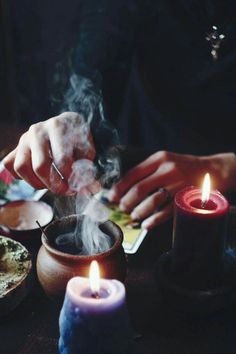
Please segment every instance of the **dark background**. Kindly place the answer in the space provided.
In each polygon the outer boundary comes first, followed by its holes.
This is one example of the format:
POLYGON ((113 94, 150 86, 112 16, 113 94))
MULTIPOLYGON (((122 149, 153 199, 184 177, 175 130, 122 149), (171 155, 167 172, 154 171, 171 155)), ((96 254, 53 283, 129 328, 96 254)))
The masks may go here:
MULTIPOLYGON (((49 2, 45 0, 23 0, 19 1, 9 0, 0 0, 0 97, 0 108, 1 124, 12 122, 12 125, 23 131, 29 127, 32 123, 47 119, 60 113, 64 94, 62 82, 67 73, 68 58, 70 57, 71 50, 75 45, 78 37, 81 0, 53 0, 49 2), (56 98, 62 97, 61 101, 56 98)), ((118 82, 116 70, 109 72, 109 77, 105 81, 104 92, 107 118, 118 130, 121 143, 128 143, 132 145, 148 144, 154 147, 157 142, 149 136, 150 129, 149 124, 156 119, 156 114, 151 105, 148 98, 144 93, 135 63, 134 57, 132 63, 122 83, 118 82), (152 119, 147 119, 148 115, 152 119)), ((1 146, 5 145, 3 140, 1 146)))
POLYGON ((5 120, 12 120, 25 125, 48 118, 55 113, 59 113, 52 107, 52 89, 53 79, 56 72, 57 64, 66 54, 72 40, 76 34, 76 17, 78 13, 79 0, 70 0, 69 3, 63 0, 46 2, 45 0, 40 1, 36 0, 32 2, 28 0, 16 1, 11 0, 7 1, 1 0, 1 45, 0 49, 1 61, 1 116, 5 120))

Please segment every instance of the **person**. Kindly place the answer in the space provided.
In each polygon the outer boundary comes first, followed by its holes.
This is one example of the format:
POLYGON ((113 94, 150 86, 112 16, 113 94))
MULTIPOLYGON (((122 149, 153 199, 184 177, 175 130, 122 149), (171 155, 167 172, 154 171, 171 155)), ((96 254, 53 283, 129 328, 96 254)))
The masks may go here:
MULTIPOLYGON (((110 200, 119 203, 120 209, 130 213, 133 219, 142 221, 142 226, 149 230, 173 215, 173 198, 176 192, 187 185, 199 185, 205 173, 210 172, 214 187, 232 199, 236 188, 236 158, 235 154, 236 142, 233 126, 236 114, 236 49, 234 42, 236 31, 236 4, 232 1, 213 1, 209 0, 195 1, 180 0, 174 3, 170 0, 150 1, 124 1, 88 0, 83 5, 78 43, 75 49, 73 70, 76 76, 89 78, 94 84, 94 92, 98 88, 103 92, 103 85, 110 73, 115 68, 126 77, 132 62, 133 80, 129 85, 130 95, 127 100, 136 101, 132 95, 135 90, 142 93, 141 100, 141 117, 137 118, 136 112, 130 104, 120 126, 121 132, 131 132, 130 142, 134 136, 140 138, 141 146, 149 148, 154 152, 128 171, 112 188, 109 196, 110 200)), ((74 131, 80 126, 83 115, 76 104, 77 100, 75 89, 72 109, 47 120, 33 124, 21 138, 16 148, 6 156, 3 162, 7 169, 16 177, 23 178, 36 188, 48 188, 63 193, 68 190, 68 181, 74 160, 83 158, 93 159, 100 144, 96 140, 96 129, 86 130, 86 140, 90 142, 89 147, 84 150, 80 145, 81 134, 72 139, 68 139, 69 133, 74 131), (64 180, 53 170, 57 183, 52 183, 51 174, 52 166, 49 151, 65 179, 64 180)))

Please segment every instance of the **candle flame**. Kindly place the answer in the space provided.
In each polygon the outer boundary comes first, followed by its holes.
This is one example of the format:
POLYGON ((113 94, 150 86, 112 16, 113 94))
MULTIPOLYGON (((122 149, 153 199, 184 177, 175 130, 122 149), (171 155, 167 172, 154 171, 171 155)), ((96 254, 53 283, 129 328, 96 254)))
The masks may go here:
POLYGON ((207 203, 209 199, 210 195, 211 185, 210 181, 210 177, 209 173, 206 173, 204 178, 202 190, 202 195, 201 200, 203 205, 207 203))
POLYGON ((97 261, 94 260, 91 262, 89 274, 90 287, 93 294, 98 294, 98 293, 100 289, 100 281, 99 266, 97 261))

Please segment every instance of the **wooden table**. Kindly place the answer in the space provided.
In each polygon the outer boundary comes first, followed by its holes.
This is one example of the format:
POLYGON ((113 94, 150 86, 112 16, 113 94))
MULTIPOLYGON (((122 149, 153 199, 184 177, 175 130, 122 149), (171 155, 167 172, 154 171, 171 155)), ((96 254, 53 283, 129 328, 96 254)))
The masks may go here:
MULTIPOLYGON (((136 334, 135 339, 135 354, 210 354, 235 354, 236 312, 235 306, 203 317, 188 316, 177 311, 164 301, 156 283, 155 270, 158 258, 161 254, 171 248, 172 221, 160 226, 148 235, 136 254, 128 257, 128 272, 125 282, 127 293, 127 300, 131 321, 136 334)), ((7 317, 0 320, 0 354, 51 354, 58 353, 57 346, 59 333, 58 328, 58 319, 60 308, 44 295, 36 279, 34 286, 30 294, 18 308, 7 317)), ((230 239, 236 234, 236 218, 234 213, 230 220, 230 239)))

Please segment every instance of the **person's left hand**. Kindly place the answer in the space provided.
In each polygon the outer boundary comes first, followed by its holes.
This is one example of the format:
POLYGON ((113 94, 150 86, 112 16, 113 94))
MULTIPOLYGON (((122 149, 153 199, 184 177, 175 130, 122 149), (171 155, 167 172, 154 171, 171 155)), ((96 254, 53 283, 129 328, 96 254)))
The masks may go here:
POLYGON ((121 210, 131 214, 132 219, 142 221, 142 227, 149 229, 165 221, 171 217, 173 213, 173 198, 176 192, 186 186, 190 185, 201 186, 205 173, 210 172, 219 177, 216 186, 220 185, 222 189, 230 189, 229 183, 230 179, 230 171, 234 171, 235 177, 235 155, 231 153, 213 155, 205 157, 203 156, 185 155, 164 151, 160 151, 155 153, 129 171, 111 190, 109 194, 109 201, 118 203, 121 210))

